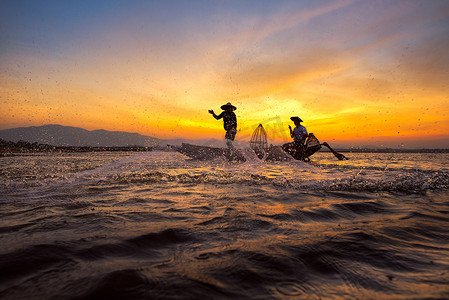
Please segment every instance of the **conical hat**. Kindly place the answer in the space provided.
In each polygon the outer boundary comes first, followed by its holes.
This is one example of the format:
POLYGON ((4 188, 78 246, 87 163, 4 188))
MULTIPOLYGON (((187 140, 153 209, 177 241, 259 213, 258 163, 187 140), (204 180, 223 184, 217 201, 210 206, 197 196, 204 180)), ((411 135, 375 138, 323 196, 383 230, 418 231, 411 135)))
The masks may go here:
POLYGON ((299 120, 297 121, 302 122, 304 121, 300 118, 296 116, 292 117, 291 118, 292 121, 299 120))
POLYGON ((229 102, 226 104, 221 106, 222 111, 223 110, 227 110, 225 109, 231 108, 232 110, 236 110, 236 107, 234 106, 229 102))

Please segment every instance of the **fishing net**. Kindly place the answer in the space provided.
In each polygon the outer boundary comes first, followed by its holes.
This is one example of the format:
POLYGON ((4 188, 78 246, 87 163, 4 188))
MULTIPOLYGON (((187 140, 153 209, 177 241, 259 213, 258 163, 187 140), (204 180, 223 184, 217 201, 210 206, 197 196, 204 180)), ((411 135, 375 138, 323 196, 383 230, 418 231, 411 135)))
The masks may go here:
POLYGON ((266 150, 268 149, 267 136, 266 132, 262 124, 259 124, 257 128, 255 130, 251 138, 250 143, 250 148, 255 152, 257 156, 261 159, 266 155, 266 150))
POLYGON ((268 147, 267 139, 267 135, 265 130, 261 123, 259 124, 252 135, 250 142, 250 147, 254 150, 267 149, 268 147))

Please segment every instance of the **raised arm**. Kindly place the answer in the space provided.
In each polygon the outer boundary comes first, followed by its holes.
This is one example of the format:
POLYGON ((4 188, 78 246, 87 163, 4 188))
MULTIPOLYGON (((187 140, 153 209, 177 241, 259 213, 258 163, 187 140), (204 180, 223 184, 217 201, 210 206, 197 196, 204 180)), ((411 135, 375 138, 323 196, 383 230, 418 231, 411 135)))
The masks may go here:
POLYGON ((215 119, 217 119, 217 120, 222 118, 223 116, 223 112, 219 115, 217 116, 214 112, 213 110, 209 110, 209 113, 212 114, 215 119))

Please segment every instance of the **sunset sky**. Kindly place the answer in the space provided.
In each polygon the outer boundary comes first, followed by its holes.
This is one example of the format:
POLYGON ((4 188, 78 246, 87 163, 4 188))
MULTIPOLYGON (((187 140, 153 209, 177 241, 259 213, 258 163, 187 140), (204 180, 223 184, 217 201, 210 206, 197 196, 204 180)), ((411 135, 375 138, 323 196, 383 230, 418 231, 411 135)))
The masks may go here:
POLYGON ((89 130, 100 129, 135 132, 160 138, 224 138, 223 121, 216 121, 207 111, 212 108, 219 114, 221 105, 230 102, 235 105, 240 129, 236 140, 247 140, 259 122, 265 124, 270 138, 279 143, 286 141, 291 116, 298 115, 304 120, 303 124, 321 140, 351 147, 366 145, 397 147, 420 147, 449 148, 449 0, 341 1, 288 1, 266 0, 242 1, 140 1, 118 0, 92 1, 50 1, 0 0, 0 129, 51 124, 81 127, 89 130))

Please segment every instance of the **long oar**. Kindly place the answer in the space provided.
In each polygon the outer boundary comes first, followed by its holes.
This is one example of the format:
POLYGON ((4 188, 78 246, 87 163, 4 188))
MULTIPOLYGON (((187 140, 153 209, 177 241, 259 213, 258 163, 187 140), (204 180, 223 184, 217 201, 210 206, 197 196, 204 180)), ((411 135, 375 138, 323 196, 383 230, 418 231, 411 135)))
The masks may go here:
POLYGON ((325 143, 320 144, 327 147, 334 155, 337 159, 342 160, 348 160, 348 158, 347 158, 342 154, 337 152, 333 149, 330 146, 327 142, 323 142, 325 143))

